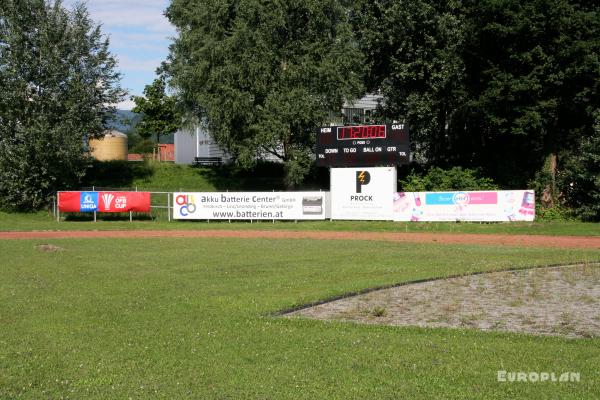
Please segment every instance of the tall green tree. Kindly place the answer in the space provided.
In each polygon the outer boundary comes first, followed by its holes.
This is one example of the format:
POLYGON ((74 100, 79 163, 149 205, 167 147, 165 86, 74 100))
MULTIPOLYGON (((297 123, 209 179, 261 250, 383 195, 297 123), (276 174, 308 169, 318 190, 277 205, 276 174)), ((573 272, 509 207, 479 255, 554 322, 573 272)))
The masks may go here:
POLYGON ((341 0, 300 0, 296 1, 268 0, 174 0, 166 13, 170 20, 177 28, 179 35, 171 48, 169 70, 187 111, 206 123, 211 134, 217 142, 229 150, 241 165, 251 167, 262 154, 272 154, 284 161, 289 185, 300 183, 311 165, 315 133, 314 129, 327 119, 329 111, 340 110, 344 101, 361 95, 363 59, 348 23, 347 5, 341 0))
POLYGON ((448 150, 450 143, 449 128, 465 103, 464 80, 464 64, 461 54, 465 41, 464 18, 461 1, 403 0, 358 0, 352 15, 356 35, 370 67, 366 79, 369 92, 380 91, 384 98, 384 114, 390 119, 405 119, 410 127, 414 154, 417 160, 440 166, 450 164, 456 154, 448 150))
POLYGON ((516 0, 465 1, 467 39, 463 52, 467 78, 468 109, 456 135, 466 138, 460 143, 474 154, 472 162, 482 166, 502 182, 511 186, 521 186, 545 164, 551 166, 553 176, 561 166, 561 153, 566 154, 579 147, 580 141, 593 135, 594 111, 600 107, 600 7, 590 2, 559 0, 520 1, 516 0), (478 139, 469 145, 466 139, 475 135, 478 139))
POLYGON ((71 188, 84 175, 88 160, 84 151, 87 138, 99 136, 115 109, 112 105, 122 99, 124 93, 119 84, 119 73, 115 70, 116 62, 109 51, 107 38, 102 35, 100 28, 91 21, 84 5, 80 4, 67 11, 59 1, 29 0, 5 0, 0 3, 0 206, 7 209, 30 210, 45 206, 48 195, 59 189, 71 188))
POLYGON ((595 134, 581 139, 578 146, 562 154, 561 167, 557 174, 558 185, 561 189, 561 202, 573 211, 576 216, 587 221, 600 221, 600 109, 595 112, 595 123, 594 128, 595 134))
POLYGON ((169 96, 166 92, 166 78, 163 76, 156 78, 151 85, 146 85, 143 92, 145 96, 131 96, 136 105, 131 111, 141 114, 141 119, 136 126, 136 131, 143 139, 148 139, 154 134, 156 138, 156 143, 160 143, 160 136, 174 133, 180 128, 182 119, 181 113, 178 111, 175 96, 169 96))
POLYGON ((390 117, 405 119, 409 124, 419 162, 438 166, 457 166, 481 168, 504 187, 524 187, 544 165, 551 166, 552 181, 571 153, 581 145, 581 141, 596 134, 593 129, 594 111, 599 108, 600 70, 600 7, 597 2, 562 0, 481 0, 453 1, 359 0, 353 15, 359 42, 370 63, 368 83, 371 90, 380 89, 384 96, 384 109, 390 117))

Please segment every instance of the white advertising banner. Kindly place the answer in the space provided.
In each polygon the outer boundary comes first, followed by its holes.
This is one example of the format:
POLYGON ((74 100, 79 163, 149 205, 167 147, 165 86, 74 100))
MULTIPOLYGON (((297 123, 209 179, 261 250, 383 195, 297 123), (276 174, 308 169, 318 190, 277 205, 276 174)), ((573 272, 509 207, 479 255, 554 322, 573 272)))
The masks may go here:
POLYGON ((331 168, 331 218, 346 220, 393 220, 393 194, 396 190, 397 176, 395 167, 380 167, 376 168, 331 168))
POLYGON ((505 221, 533 221, 535 216, 535 196, 533 190, 513 190, 511 191, 429 192, 400 192, 394 194, 393 211, 395 221, 494 221, 498 222, 505 221))
POLYGON ((174 219, 239 220, 322 220, 327 217, 328 197, 328 192, 175 192, 173 200, 174 207, 173 212, 174 219))

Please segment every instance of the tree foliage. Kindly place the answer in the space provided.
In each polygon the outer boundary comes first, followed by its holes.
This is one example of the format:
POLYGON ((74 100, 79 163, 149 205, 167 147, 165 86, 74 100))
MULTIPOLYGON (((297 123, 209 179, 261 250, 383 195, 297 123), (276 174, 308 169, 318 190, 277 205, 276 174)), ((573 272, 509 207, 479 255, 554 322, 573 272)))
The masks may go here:
POLYGON ((461 50, 465 41, 464 17, 460 1, 406 0, 358 0, 353 16, 353 20, 358 40, 370 66, 367 76, 368 90, 380 91, 384 98, 384 114, 391 119, 402 118, 409 122, 416 159, 436 165, 445 165, 452 155, 448 150, 448 127, 464 103, 464 63, 461 57, 461 50))
POLYGON ((410 126, 416 160, 422 164, 445 167, 457 166, 478 168, 506 188, 522 188, 533 179, 543 176, 554 199, 561 197, 583 211, 583 202, 591 206, 594 200, 579 193, 577 202, 571 195, 573 186, 600 189, 600 182, 585 178, 585 186, 580 178, 573 180, 572 171, 592 167, 599 132, 593 129, 595 112, 600 108, 600 8, 597 2, 562 0, 484 0, 452 1, 358 0, 353 16, 357 38, 371 65, 367 81, 370 89, 380 89, 384 97, 384 111, 389 117, 405 119, 410 126))
POLYGON ((564 155, 564 166, 558 174, 558 179, 560 187, 562 188, 563 203, 573 210, 578 218, 589 221, 600 221, 600 110, 595 113, 595 134, 589 137, 585 137, 580 141, 579 145, 572 153, 564 155))
POLYGON ((174 96, 169 96, 166 92, 166 78, 162 75, 154 80, 152 84, 146 85, 143 92, 145 96, 131 96, 136 105, 131 111, 141 114, 141 119, 136 126, 136 131, 143 139, 150 139, 153 134, 156 138, 156 143, 160 143, 160 136, 174 133, 180 128, 182 117, 177 108, 176 100, 174 96))
POLYGON ((408 120, 422 161, 435 165, 455 165, 481 167, 506 186, 519 186, 527 182, 543 164, 547 156, 563 149, 576 147, 579 139, 592 135, 592 112, 598 108, 600 15, 598 7, 565 0, 520 0, 445 1, 361 0, 355 16, 362 45, 373 64, 369 82, 371 86, 383 90, 386 113, 408 120))
POLYGON ((119 101, 124 94, 118 83, 120 75, 115 71, 116 61, 108 51, 108 40, 101 33, 99 26, 94 25, 83 5, 77 5, 71 11, 64 9, 60 1, 28 0, 5 0, 0 3, 0 206, 10 209, 29 210, 38 208, 46 204, 47 196, 55 190, 69 188, 83 176, 88 161, 84 149, 87 138, 99 136, 114 110, 113 104, 119 101))
POLYGON ((206 123, 215 140, 230 151, 241 165, 250 166, 262 155, 271 153, 285 162, 289 184, 299 183, 308 171, 311 162, 315 128, 325 121, 329 112, 340 110, 344 100, 354 98, 361 94, 362 57, 348 23, 348 12, 341 0, 302 0, 294 1, 268 0, 174 0, 166 13, 178 30, 179 36, 171 47, 170 70, 174 85, 177 89, 187 110, 206 123))
MULTIPOLYGON (((577 148, 581 140, 593 135, 593 113, 600 105, 600 60, 597 56, 600 52, 600 15, 598 6, 590 8, 573 1, 554 0, 519 1, 515 0, 470 1, 467 8, 467 42, 463 51, 466 67, 468 100, 467 113, 456 130, 461 137, 477 132, 479 140, 469 147, 474 155, 469 161, 482 166, 507 184, 521 185, 541 168, 548 156, 577 148)), ((466 139, 459 144, 467 146, 466 139)))
POLYGON ((480 171, 471 169, 464 169, 460 167, 455 167, 445 170, 438 167, 431 167, 426 173, 422 174, 415 172, 410 173, 407 177, 399 182, 400 188, 404 191, 412 192, 431 191, 462 191, 467 190, 471 191, 484 190, 498 190, 499 188, 493 181, 493 180, 482 175, 480 171))

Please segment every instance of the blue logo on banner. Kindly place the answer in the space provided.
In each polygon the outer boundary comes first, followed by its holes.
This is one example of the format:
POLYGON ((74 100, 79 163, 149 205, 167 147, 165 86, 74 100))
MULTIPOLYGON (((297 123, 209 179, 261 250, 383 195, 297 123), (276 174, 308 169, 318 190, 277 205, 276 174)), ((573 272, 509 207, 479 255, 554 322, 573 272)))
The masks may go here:
POLYGON ((80 192, 80 212, 92 212, 97 211, 98 207, 98 192, 80 192))
POLYGON ((439 192, 435 193, 426 193, 426 205, 454 205, 454 197, 455 193, 449 192, 451 193, 445 192, 439 192))

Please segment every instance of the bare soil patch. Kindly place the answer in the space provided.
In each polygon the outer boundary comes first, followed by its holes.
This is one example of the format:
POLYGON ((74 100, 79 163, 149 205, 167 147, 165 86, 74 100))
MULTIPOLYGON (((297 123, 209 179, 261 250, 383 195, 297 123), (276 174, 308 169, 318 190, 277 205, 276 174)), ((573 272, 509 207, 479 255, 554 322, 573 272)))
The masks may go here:
POLYGON ((293 312, 286 315, 306 317, 324 320, 338 320, 377 324, 429 327, 465 327, 483 330, 494 330, 571 337, 600 337, 600 265, 582 264, 573 266, 541 268, 518 271, 488 273, 405 285, 376 291, 327 303, 293 312))
POLYGON ((34 247, 36 250, 44 252, 55 252, 62 251, 65 249, 63 248, 55 245, 49 244, 41 244, 39 245, 34 246, 34 247))
POLYGON ((273 230, 168 230, 164 231, 156 230, 131 230, 129 231, 38 231, 16 232, 0 232, 0 239, 48 239, 71 238, 136 238, 183 237, 200 238, 204 237, 225 238, 311 239, 352 240, 375 240, 397 242, 449 244, 461 244, 528 247, 600 249, 600 237, 584 236, 513 235, 491 234, 426 233, 380 232, 350 232, 328 231, 295 231, 273 230))

